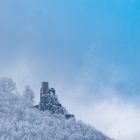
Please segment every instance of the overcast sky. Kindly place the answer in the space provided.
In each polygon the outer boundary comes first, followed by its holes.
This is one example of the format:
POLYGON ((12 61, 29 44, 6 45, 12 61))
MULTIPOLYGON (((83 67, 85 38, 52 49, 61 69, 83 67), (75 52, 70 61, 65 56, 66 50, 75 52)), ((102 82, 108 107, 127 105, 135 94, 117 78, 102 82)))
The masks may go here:
POLYGON ((101 130, 110 136, 122 140, 140 140, 140 122, 138 118, 140 117, 140 85, 139 87, 140 79, 140 26, 140 1, 136 0, 59 0, 11 0, 0 0, 0 76, 11 76, 17 83, 19 89, 28 84, 32 86, 36 94, 36 103, 39 99, 39 90, 41 81, 49 81, 51 85, 55 88, 60 99, 70 112, 75 113, 78 119, 81 119, 101 130))

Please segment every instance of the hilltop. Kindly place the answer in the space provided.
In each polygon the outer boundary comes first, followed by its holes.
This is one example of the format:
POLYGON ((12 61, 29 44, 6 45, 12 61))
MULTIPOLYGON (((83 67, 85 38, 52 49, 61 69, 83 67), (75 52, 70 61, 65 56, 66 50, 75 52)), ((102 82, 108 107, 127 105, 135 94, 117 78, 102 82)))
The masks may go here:
POLYGON ((63 113, 52 113, 46 109, 45 111, 42 111, 38 109, 34 109, 33 106, 34 93, 30 87, 28 86, 24 89, 22 96, 17 90, 16 85, 14 81, 12 79, 8 78, 4 78, 0 79, 0 140, 112 140, 106 136, 102 133, 94 128, 85 124, 81 121, 77 121, 74 117, 69 117, 71 118, 67 119, 63 113))

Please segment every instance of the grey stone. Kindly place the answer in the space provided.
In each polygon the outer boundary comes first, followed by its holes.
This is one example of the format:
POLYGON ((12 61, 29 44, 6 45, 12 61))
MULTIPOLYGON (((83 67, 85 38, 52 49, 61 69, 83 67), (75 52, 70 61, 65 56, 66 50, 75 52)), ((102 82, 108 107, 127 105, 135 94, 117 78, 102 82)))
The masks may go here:
POLYGON ((50 112, 52 114, 60 114, 64 115, 66 119, 73 118, 74 116, 73 114, 69 114, 66 110, 61 104, 58 100, 57 96, 56 95, 55 90, 54 88, 50 88, 49 90, 49 83, 47 82, 42 82, 40 92, 40 101, 39 105, 35 105, 34 108, 36 108, 40 110, 41 111, 46 111, 46 110, 50 112))

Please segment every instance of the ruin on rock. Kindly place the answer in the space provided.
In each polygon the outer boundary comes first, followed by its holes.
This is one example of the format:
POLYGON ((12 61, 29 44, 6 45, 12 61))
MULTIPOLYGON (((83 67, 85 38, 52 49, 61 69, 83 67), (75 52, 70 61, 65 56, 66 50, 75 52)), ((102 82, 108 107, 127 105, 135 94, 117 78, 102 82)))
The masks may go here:
POLYGON ((48 111, 52 114, 60 114, 64 115, 66 119, 73 118, 74 116, 73 114, 69 114, 66 110, 61 104, 58 100, 57 95, 56 97, 55 89, 53 88, 49 88, 49 83, 47 82, 42 82, 41 88, 40 91, 40 101, 38 105, 34 106, 34 108, 36 108, 40 110, 41 111, 48 111))

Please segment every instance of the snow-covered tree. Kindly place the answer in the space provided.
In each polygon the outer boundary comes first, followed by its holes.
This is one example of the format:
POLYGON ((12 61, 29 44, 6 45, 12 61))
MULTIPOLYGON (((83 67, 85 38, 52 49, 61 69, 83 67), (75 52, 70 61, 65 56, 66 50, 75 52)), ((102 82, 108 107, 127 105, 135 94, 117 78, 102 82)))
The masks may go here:
POLYGON ((16 91, 16 85, 14 81, 10 78, 0 78, 0 92, 1 94, 4 93, 8 94, 13 93, 17 92, 16 91))
POLYGON ((29 107, 33 107, 34 99, 34 93, 32 89, 31 90, 30 86, 26 86, 23 92, 24 93, 23 96, 23 100, 25 105, 29 107))

